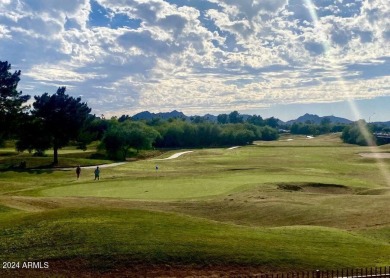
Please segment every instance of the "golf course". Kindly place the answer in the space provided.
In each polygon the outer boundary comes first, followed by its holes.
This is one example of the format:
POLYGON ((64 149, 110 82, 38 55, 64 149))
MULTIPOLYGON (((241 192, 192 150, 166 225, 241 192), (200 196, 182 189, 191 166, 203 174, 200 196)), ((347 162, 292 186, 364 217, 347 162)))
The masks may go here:
POLYGON ((95 149, 91 146, 85 151, 70 147, 59 150, 60 167, 56 169, 41 167, 43 158, 26 153, 17 153, 11 145, 0 149, 0 164, 9 165, 26 161, 26 168, 0 167, 0 256, 2 262, 47 262, 46 269, 0 269, 0 277, 45 277, 49 275, 64 277, 96 275, 113 277, 120 272, 149 277, 191 274, 195 276, 228 273, 260 273, 389 266, 390 262, 390 158, 362 155, 369 153, 390 153, 390 146, 364 147, 342 143, 339 133, 312 137, 285 134, 277 141, 256 141, 250 145, 232 148, 183 149, 154 151, 148 156, 108 167, 102 166, 116 161, 92 159, 95 149), (100 180, 94 180, 95 165, 100 165, 100 180), (76 177, 75 168, 81 164, 80 179, 76 177))

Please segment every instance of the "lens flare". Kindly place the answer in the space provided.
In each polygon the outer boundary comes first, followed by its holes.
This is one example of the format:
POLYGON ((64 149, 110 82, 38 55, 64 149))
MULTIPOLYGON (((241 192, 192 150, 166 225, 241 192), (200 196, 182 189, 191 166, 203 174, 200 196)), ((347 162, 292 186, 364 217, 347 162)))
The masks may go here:
MULTIPOLYGON (((332 53, 331 43, 330 43, 328 34, 324 28, 321 23, 317 12, 317 8, 312 0, 303 0, 305 6, 308 11, 313 22, 313 25, 316 30, 323 49, 324 56, 327 67, 332 70, 337 78, 337 80, 340 85, 340 91, 344 92, 351 111, 355 119, 362 119, 360 112, 354 100, 349 93, 346 82, 344 78, 341 70, 342 66, 332 53)), ((386 182, 387 186, 390 186, 390 174, 387 168, 385 161, 378 155, 379 149, 375 142, 372 140, 372 136, 366 125, 362 122, 358 120, 357 124, 364 138, 370 147, 370 151, 375 154, 374 155, 378 168, 383 176, 386 182)))

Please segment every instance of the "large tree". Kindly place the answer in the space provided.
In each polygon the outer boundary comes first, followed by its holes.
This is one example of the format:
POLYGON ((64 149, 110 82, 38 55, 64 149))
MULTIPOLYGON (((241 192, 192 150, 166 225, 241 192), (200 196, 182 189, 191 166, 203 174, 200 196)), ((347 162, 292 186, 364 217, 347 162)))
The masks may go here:
POLYGON ((41 96, 35 96, 35 101, 33 104, 32 116, 39 121, 44 132, 40 136, 47 138, 54 152, 54 165, 58 164, 58 150, 68 144, 70 140, 77 140, 79 133, 83 126, 91 110, 86 103, 81 102, 81 98, 74 98, 66 94, 65 95, 66 87, 60 87, 55 94, 51 95, 45 93, 41 96))
POLYGON ((231 112, 228 116, 229 120, 229 123, 235 124, 238 123, 243 123, 243 116, 242 116, 236 111, 231 112))
POLYGON ((19 139, 16 143, 16 147, 18 151, 22 151, 27 150, 31 153, 34 149, 38 155, 43 155, 44 151, 50 148, 51 144, 50 138, 42 135, 46 133, 43 121, 42 120, 31 115, 24 115, 23 120, 19 127, 20 127, 19 135, 18 139, 19 139))
POLYGON ((264 126, 265 124, 265 122, 261 116, 257 115, 253 115, 253 116, 248 117, 247 122, 254 125, 259 126, 264 126))
POLYGON ((219 114, 217 117, 217 122, 221 124, 227 124, 229 121, 229 116, 226 114, 219 114))
POLYGON ((0 143, 6 137, 14 133, 20 121, 20 117, 24 109, 28 107, 23 104, 29 100, 30 96, 26 95, 22 95, 22 91, 17 91, 18 82, 20 81, 20 77, 21 71, 16 71, 13 73, 10 72, 11 68, 11 64, 6 61, 4 62, 0 61, 0 143))
POLYGON ((155 141, 160 135, 154 128, 150 127, 145 124, 141 122, 124 121, 120 123, 113 120, 108 130, 106 131, 102 140, 102 147, 104 147, 109 157, 114 159, 125 160, 131 148, 138 150, 143 149, 150 149, 155 141))
POLYGON ((374 135, 370 129, 370 128, 364 120, 360 120, 352 124, 345 127, 342 133, 341 138, 345 143, 361 145, 362 146, 368 146, 366 145, 372 146, 376 144, 374 135))

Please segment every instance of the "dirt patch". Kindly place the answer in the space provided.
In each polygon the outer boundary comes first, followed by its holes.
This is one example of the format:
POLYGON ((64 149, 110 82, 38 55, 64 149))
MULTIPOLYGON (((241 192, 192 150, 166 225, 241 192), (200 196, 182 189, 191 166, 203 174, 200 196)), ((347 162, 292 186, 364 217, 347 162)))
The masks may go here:
POLYGON ((322 194, 353 194, 353 190, 346 186, 338 184, 315 183, 311 183, 309 182, 307 183, 281 183, 277 184, 277 189, 287 191, 294 192, 292 191, 301 192, 315 193, 322 194))

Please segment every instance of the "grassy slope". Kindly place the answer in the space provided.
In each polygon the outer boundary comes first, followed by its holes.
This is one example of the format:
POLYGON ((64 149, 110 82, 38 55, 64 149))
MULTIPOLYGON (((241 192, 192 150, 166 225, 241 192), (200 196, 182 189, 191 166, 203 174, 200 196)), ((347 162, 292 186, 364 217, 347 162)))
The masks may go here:
POLYGON ((312 267, 331 268, 353 266, 378 265, 387 263, 390 245, 382 240, 372 240, 357 234, 330 228, 302 226, 282 227, 268 229, 234 226, 172 214, 132 210, 112 210, 90 209, 73 210, 69 209, 16 217, 7 221, 3 219, 3 228, 1 233, 0 254, 2 260, 34 260, 66 257, 103 255, 106 257, 125 256, 134 261, 141 261, 153 263, 176 263, 265 265, 271 268, 277 266, 281 269, 304 269, 312 267))
MULTIPOLYGON (((220 149, 198 150, 174 160, 150 160, 134 162, 118 167, 102 169, 102 180, 93 183, 93 170, 84 169, 80 180, 76 182, 74 171, 54 171, 0 172, 0 203, 31 212, 23 213, 5 209, 0 214, 3 229, 0 248, 4 258, 50 258, 112 254, 111 258, 122 255, 131 259, 146 260, 153 262, 179 262, 259 264, 271 268, 288 269, 333 268, 337 267, 382 265, 390 263, 390 216, 388 212, 388 184, 373 160, 360 157, 357 153, 368 151, 364 148, 344 145, 331 135, 311 140, 300 137, 293 141, 261 142, 257 145, 233 150, 220 149), (285 182, 305 186, 306 181, 347 186, 347 192, 339 192, 331 187, 317 188, 313 191, 288 191, 279 189, 278 185, 285 182), (154 169, 156 162, 160 169, 157 174, 154 169), (81 196, 82 198, 72 198, 68 196, 81 196), (170 211, 168 214, 155 211, 170 211)), ((389 167, 388 160, 383 162, 385 167, 389 167)))

